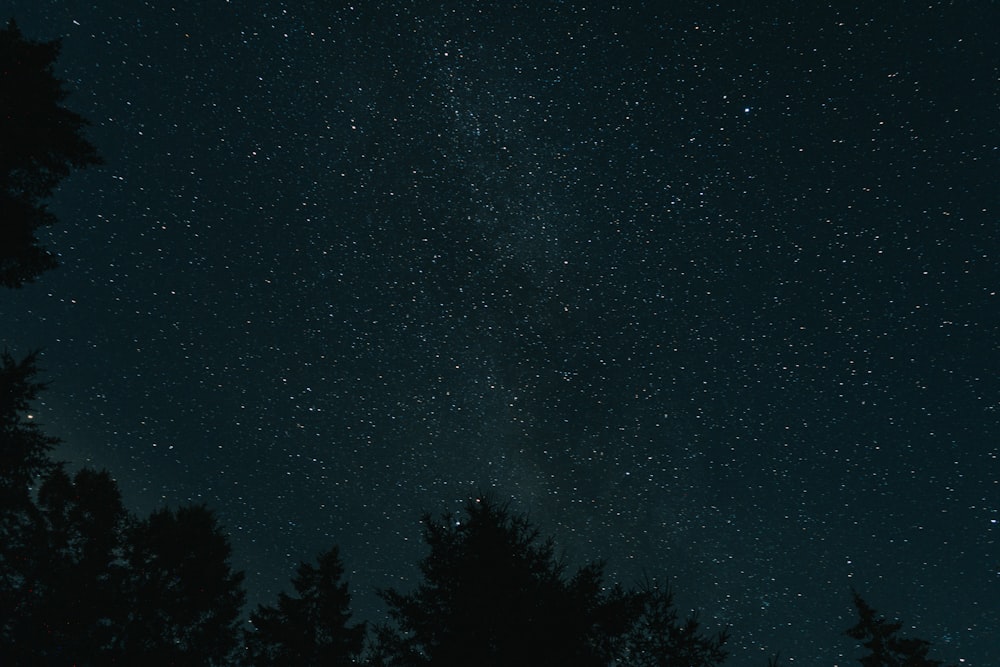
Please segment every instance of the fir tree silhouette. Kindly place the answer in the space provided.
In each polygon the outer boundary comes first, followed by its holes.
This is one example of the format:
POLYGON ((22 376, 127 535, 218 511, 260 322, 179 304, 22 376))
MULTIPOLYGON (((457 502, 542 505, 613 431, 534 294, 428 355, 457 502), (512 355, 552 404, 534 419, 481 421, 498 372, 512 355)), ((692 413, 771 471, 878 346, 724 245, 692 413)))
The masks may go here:
POLYGON ((262 605, 249 617, 256 630, 244 632, 248 655, 247 664, 258 666, 275 666, 290 665, 338 667, 355 664, 364 646, 365 625, 350 623, 350 597, 347 584, 341 581, 344 573, 337 546, 319 555, 316 567, 305 563, 300 564, 292 581, 297 597, 281 593, 276 607, 262 605))
POLYGON ((424 515, 424 538, 431 551, 420 565, 424 579, 413 592, 381 591, 400 633, 386 633, 382 640, 395 642, 391 664, 500 666, 571 664, 581 666, 606 664, 600 634, 622 634, 636 611, 627 609, 624 593, 601 591, 601 563, 592 564, 567 577, 565 565, 556 558, 553 541, 540 539, 539 531, 524 518, 488 497, 469 500, 462 518, 447 515, 439 521, 424 515))
POLYGON ((120 633, 120 649, 124 664, 219 665, 231 660, 238 642, 239 617, 245 598, 242 586, 244 573, 233 571, 230 564, 231 546, 211 510, 201 504, 173 509, 161 509, 135 524, 128 537, 128 579, 126 587, 130 608, 120 633))
POLYGON ((29 636, 33 634, 46 568, 42 558, 49 546, 42 516, 32 497, 32 486, 40 476, 57 469, 48 456, 59 439, 45 435, 31 416, 32 405, 45 385, 37 380, 36 352, 31 353, 18 362, 5 350, 0 356, 0 664, 19 664, 32 654, 21 651, 30 645, 29 636))
POLYGON ((844 633, 861 642, 867 653, 858 660, 863 667, 940 667, 944 662, 927 657, 931 644, 926 640, 911 638, 904 638, 897 636, 903 624, 888 621, 878 613, 854 590, 853 601, 858 613, 859 621, 844 633))
POLYGON ((130 601, 125 598, 123 585, 125 575, 123 538, 132 519, 124 507, 119 489, 108 472, 84 468, 71 477, 60 466, 47 476, 38 492, 38 503, 44 524, 47 548, 39 554, 44 576, 39 578, 32 627, 34 635, 22 634, 18 641, 30 640, 35 657, 47 656, 54 661, 65 661, 80 664, 104 664, 115 659, 119 632, 130 601))
POLYGON ((60 41, 39 42, 26 39, 12 18, 6 27, 0 30, 0 286, 19 287, 35 280, 40 274, 59 265, 54 256, 42 247, 37 235, 40 228, 56 223, 56 217, 46 209, 45 201, 71 170, 101 163, 96 150, 82 135, 87 120, 62 106, 68 95, 63 82, 54 75, 54 64, 60 52, 60 41))
POLYGON ((702 633, 697 615, 693 614, 682 621, 675 604, 672 590, 647 581, 640 588, 641 613, 627 634, 622 653, 629 667, 711 667, 722 664, 729 654, 723 647, 728 639, 728 630, 723 630, 709 637, 702 633))
POLYGON ((468 501, 462 518, 446 514, 440 521, 424 515, 424 538, 431 551, 420 564, 423 577, 416 589, 406 594, 392 589, 381 591, 395 625, 378 627, 370 661, 372 665, 496 666, 507 665, 672 665, 698 667, 720 664, 726 655, 722 648, 726 636, 704 637, 695 618, 680 623, 669 593, 655 587, 630 592, 604 583, 602 562, 589 563, 570 575, 564 562, 556 557, 553 540, 543 538, 526 517, 511 512, 508 506, 486 496, 468 501))

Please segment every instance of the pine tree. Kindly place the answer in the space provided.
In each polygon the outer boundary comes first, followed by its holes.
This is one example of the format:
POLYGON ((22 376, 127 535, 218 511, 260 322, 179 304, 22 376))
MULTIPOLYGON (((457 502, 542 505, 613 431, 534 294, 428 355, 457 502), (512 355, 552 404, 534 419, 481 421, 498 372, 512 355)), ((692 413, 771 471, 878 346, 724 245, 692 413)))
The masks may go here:
POLYGON ((607 665, 615 638, 622 636, 637 612, 632 598, 617 589, 607 590, 602 581, 603 565, 595 562, 567 578, 565 564, 556 559, 553 541, 543 539, 525 517, 511 513, 507 506, 486 498, 469 500, 462 520, 448 514, 440 521, 424 516, 424 538, 431 551, 421 563, 423 580, 414 591, 405 594, 392 589, 380 592, 397 627, 395 632, 383 630, 382 642, 375 650, 381 665, 490 666, 570 665, 607 665))
POLYGON ((0 356, 0 664, 16 664, 31 653, 19 654, 19 650, 27 645, 25 640, 39 597, 39 583, 45 574, 45 567, 40 557, 46 551, 47 539, 40 513, 31 496, 31 488, 41 476, 54 470, 55 465, 49 458, 50 451, 58 443, 58 439, 45 435, 31 417, 32 405, 45 385, 37 380, 36 351, 17 361, 5 350, 0 356))
POLYGON ((890 622, 880 616, 855 590, 853 600, 859 616, 858 623, 845 631, 847 635, 861 642, 867 653, 858 660, 865 667, 940 667, 944 662, 927 658, 931 643, 921 639, 900 638, 898 633, 902 626, 900 622, 890 622))
POLYGON ((276 666, 290 665, 339 667, 354 664, 364 645, 365 625, 350 624, 350 597, 347 584, 342 581, 344 572, 337 547, 333 548, 317 557, 317 566, 301 563, 293 580, 296 598, 281 592, 276 607, 260 605, 250 619, 256 630, 245 632, 249 665, 276 666))
POLYGON ((88 123, 80 116, 62 106, 68 95, 61 80, 54 75, 54 64, 60 52, 60 41, 40 42, 27 40, 11 19, 6 28, 0 30, 0 285, 15 288, 35 280, 41 273, 58 265, 54 256, 43 248, 36 235, 41 228, 57 222, 55 216, 47 210, 44 202, 73 168, 81 168, 100 163, 96 150, 81 134, 88 123))
POLYGON ((203 505, 192 505, 175 510, 164 509, 153 512, 148 518, 137 522, 128 535, 128 579, 126 583, 129 611, 120 633, 119 652, 122 664, 220 665, 230 660, 238 643, 239 618, 245 597, 242 587, 243 573, 233 571, 230 564, 231 546, 211 511, 203 505))
POLYGON ((723 648, 728 638, 728 631, 724 630, 712 636, 705 636, 700 629, 700 624, 696 615, 692 615, 682 621, 675 605, 672 591, 647 581, 640 590, 641 614, 629 630, 622 652, 624 663, 632 667, 713 667, 724 662, 729 653, 723 648))
POLYGON ((124 507, 118 486, 108 472, 84 468, 71 477, 60 466, 47 476, 38 493, 38 504, 44 524, 46 548, 37 554, 43 568, 37 587, 38 594, 31 625, 32 633, 24 633, 18 637, 19 641, 31 641, 33 655, 39 659, 44 656, 53 662, 72 662, 76 664, 106 664, 115 658, 121 628, 126 615, 124 540, 131 518, 124 507))
POLYGON ((31 352, 19 362, 6 350, 0 353, 0 493, 22 496, 35 479, 52 469, 54 465, 49 458, 49 452, 59 443, 59 439, 43 434, 38 424, 33 421, 30 413, 32 404, 47 385, 36 380, 38 351, 31 352))

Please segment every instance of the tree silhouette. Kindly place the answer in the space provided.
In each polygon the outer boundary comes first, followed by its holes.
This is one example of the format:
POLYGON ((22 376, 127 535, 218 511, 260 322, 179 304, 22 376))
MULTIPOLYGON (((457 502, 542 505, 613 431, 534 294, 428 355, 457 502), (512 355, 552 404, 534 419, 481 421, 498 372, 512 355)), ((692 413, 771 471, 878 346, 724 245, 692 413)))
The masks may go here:
MULTIPOLYGON (((72 168, 99 163, 94 147, 80 136, 86 121, 62 106, 67 94, 52 70, 59 51, 59 42, 36 42, 25 39, 12 18, 0 32, 0 287, 17 288, 58 264, 39 244, 35 232, 56 221, 43 202, 72 168)), ((59 439, 44 435, 28 413, 44 384, 35 380, 37 350, 18 362, 5 350, 0 356, 0 663, 19 665, 38 653, 31 631, 39 617, 45 577, 53 574, 43 561, 51 546, 42 514, 31 496, 32 484, 44 474, 55 474, 56 467, 48 455, 59 439), (22 648, 30 652, 18 656, 22 648)))
POLYGON ((16 288, 33 281, 43 272, 59 265, 55 257, 41 246, 36 235, 39 229, 57 221, 43 203, 71 170, 101 163, 96 150, 81 134, 87 123, 81 116, 66 109, 63 104, 68 95, 61 80, 54 75, 54 64, 60 52, 60 41, 38 42, 25 39, 12 18, 0 33, 0 285, 16 288))
POLYGON ((46 384, 34 379, 38 371, 36 363, 38 351, 30 352, 22 361, 16 361, 6 349, 0 355, 0 486, 5 491, 20 494, 25 492, 36 477, 52 469, 53 465, 49 458, 49 453, 59 442, 58 438, 44 435, 39 427, 30 417, 31 405, 46 384))
POLYGON ((237 620, 243 606, 242 573, 233 573, 229 566, 230 546, 210 511, 200 506, 155 512, 147 519, 137 522, 124 508, 118 486, 107 472, 82 469, 72 477, 48 456, 57 439, 46 436, 27 415, 43 384, 36 380, 35 352, 18 363, 6 352, 0 355, 0 664, 224 664, 237 642, 237 620))
POLYGON ((365 625, 350 625, 350 597, 347 584, 341 581, 344 573, 337 546, 317 557, 317 567, 301 562, 292 583, 298 595, 293 597, 280 593, 277 607, 261 605, 249 618, 257 630, 245 632, 249 664, 262 666, 309 665, 334 667, 355 664, 364 644, 365 625))
POLYGON ((168 509, 156 510, 146 519, 137 522, 128 535, 128 580, 126 585, 130 608, 121 631, 120 648, 124 664, 218 665, 230 659, 238 640, 238 623, 245 596, 241 586, 244 576, 242 572, 234 572, 230 567, 231 545, 219 527, 213 513, 203 505, 180 507, 176 512, 168 509))
POLYGON ((37 380, 37 351, 16 362, 7 351, 0 354, 0 664, 34 664, 38 662, 94 661, 110 645, 115 601, 119 599, 120 583, 114 579, 121 562, 121 536, 127 517, 116 484, 107 473, 81 469, 72 480, 62 466, 52 461, 49 455, 59 439, 45 435, 30 415, 31 405, 45 385, 37 380), (36 497, 31 490, 39 484, 36 497))
POLYGON ((34 607, 38 599, 38 585, 45 569, 38 555, 45 553, 47 539, 40 513, 31 496, 31 486, 39 476, 55 469, 48 452, 58 443, 58 439, 44 435, 37 424, 30 418, 31 405, 45 385, 35 379, 37 352, 33 352, 19 362, 5 350, 0 356, 0 664, 19 664, 18 651, 26 645, 25 636, 34 607))
POLYGON ((72 478, 60 467, 47 476, 38 493, 38 502, 44 522, 47 546, 40 559, 44 568, 37 590, 38 594, 33 616, 34 636, 32 640, 36 657, 46 656, 53 661, 70 661, 87 664, 103 664, 116 657, 116 647, 128 602, 124 595, 125 564, 123 539, 131 519, 124 507, 117 484, 106 471, 80 470, 72 478))
POLYGON ((647 581, 640 590, 642 612, 627 634, 621 652, 630 667, 711 667, 724 663, 728 653, 723 647, 728 638, 728 631, 724 630, 712 636, 702 635, 697 615, 692 615, 682 622, 674 603, 672 591, 647 581))
POLYGON ((540 665, 569 664, 581 666, 607 664, 613 639, 622 636, 639 611, 634 598, 618 589, 603 590, 601 563, 590 564, 567 579, 564 564, 556 560, 552 540, 542 540, 526 518, 511 513, 506 506, 487 498, 469 500, 462 521, 448 514, 440 521, 424 516, 424 538, 431 550, 421 564, 423 581, 413 592, 405 594, 392 590, 381 591, 398 631, 382 629, 382 639, 375 652, 381 664, 409 665, 540 665))
POLYGON ((863 667, 940 667, 944 662, 928 658, 930 643, 921 639, 900 638, 897 634, 902 627, 900 622, 890 622, 880 616, 855 590, 853 600, 859 616, 859 622, 844 632, 849 636, 860 641, 867 652, 859 661, 863 667))

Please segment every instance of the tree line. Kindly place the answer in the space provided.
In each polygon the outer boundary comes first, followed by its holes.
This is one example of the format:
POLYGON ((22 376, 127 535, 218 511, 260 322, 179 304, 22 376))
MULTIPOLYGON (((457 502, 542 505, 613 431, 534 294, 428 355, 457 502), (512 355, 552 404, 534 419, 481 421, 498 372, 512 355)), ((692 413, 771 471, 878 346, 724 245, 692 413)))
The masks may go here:
MULTIPOLYGON (((559 557, 554 541, 506 504, 489 495, 470 498, 461 516, 424 514, 422 524, 427 553, 420 563, 421 578, 413 590, 380 589, 389 614, 380 623, 354 622, 341 558, 336 545, 296 569, 289 593, 280 593, 273 605, 258 605, 244 625, 244 573, 233 570, 231 544, 211 508, 199 504, 157 510, 143 517, 127 510, 116 482, 108 472, 84 468, 74 472, 51 456, 58 439, 45 434, 30 412, 45 384, 38 379, 38 351, 18 358, 6 350, 0 353, 0 665, 368 665, 373 667, 551 665, 663 667, 712 667, 726 663, 728 630, 705 632, 696 615, 682 616, 669 588, 648 581, 627 589, 605 581, 603 562, 571 568, 559 557)), ((37 238, 39 230, 56 222, 45 202, 70 170, 101 163, 97 151, 85 138, 86 120, 64 107, 68 91, 53 72, 60 44, 27 39, 12 19, 0 34, 0 285, 18 289, 58 264, 37 238)), ((901 624, 881 617, 857 592, 852 593, 859 620, 844 633, 860 643, 863 667, 931 667, 943 664, 929 657, 929 642, 900 636, 901 624)))

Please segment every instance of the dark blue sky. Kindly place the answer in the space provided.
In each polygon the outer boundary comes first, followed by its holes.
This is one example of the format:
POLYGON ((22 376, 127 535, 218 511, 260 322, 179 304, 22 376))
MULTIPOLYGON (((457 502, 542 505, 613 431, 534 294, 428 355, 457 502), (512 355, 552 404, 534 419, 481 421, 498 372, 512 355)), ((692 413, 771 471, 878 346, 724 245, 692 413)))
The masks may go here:
POLYGON ((63 457, 112 470, 134 510, 203 500, 216 509, 230 533, 253 600, 270 602, 298 562, 339 543, 361 616, 378 617, 374 587, 412 584, 420 554, 419 515, 457 509, 476 488, 490 488, 538 521, 575 563, 605 556, 610 578, 631 585, 643 575, 672 578, 682 604, 700 607, 708 624, 733 623, 732 666, 757 665, 777 650, 793 665, 847 665, 855 649, 840 633, 853 622, 850 588, 936 645, 939 658, 984 667, 1000 663, 1000 354, 997 3, 985 2, 747 4, 671 3, 532 3, 295 2, 15 0, 9 10, 30 38, 64 38, 60 73, 76 91, 68 105, 94 122, 89 135, 108 164, 68 179, 51 206, 63 220, 50 237, 65 266, 0 301, 4 343, 17 353, 39 346, 51 382, 38 418, 66 440, 63 457))

